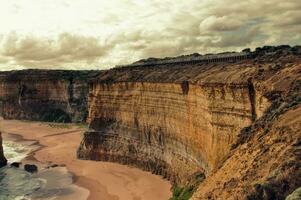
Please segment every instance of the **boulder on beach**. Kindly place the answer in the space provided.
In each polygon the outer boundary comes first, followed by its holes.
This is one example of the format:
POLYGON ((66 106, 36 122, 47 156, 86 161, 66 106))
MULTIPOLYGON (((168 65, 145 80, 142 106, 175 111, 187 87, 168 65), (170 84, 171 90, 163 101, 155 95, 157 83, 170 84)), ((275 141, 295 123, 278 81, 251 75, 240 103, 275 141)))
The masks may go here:
POLYGON ((24 170, 31 173, 34 173, 38 171, 38 167, 36 165, 32 164, 25 164, 24 166, 24 170))
POLYGON ((12 167, 14 167, 19 168, 21 164, 21 162, 14 162, 9 165, 12 167))

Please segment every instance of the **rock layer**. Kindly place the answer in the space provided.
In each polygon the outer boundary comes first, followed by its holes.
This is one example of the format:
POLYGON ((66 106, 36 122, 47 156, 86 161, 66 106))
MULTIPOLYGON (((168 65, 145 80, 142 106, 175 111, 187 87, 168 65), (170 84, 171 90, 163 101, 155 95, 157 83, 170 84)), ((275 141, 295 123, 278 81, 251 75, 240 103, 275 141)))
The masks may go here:
POLYGON ((164 176, 172 180, 175 185, 185 186, 193 174, 205 173, 207 179, 200 184, 192 199, 283 199, 300 186, 301 182, 300 144, 301 138, 299 110, 301 101, 300 96, 301 51, 295 49, 275 50, 266 47, 258 50, 254 58, 233 63, 215 63, 181 64, 173 63, 164 65, 144 67, 125 67, 103 72, 91 85, 89 95, 89 110, 88 121, 91 130, 85 133, 81 144, 78 150, 78 158, 111 161, 136 166, 164 176))
POLYGON ((221 67, 214 64, 210 65, 178 66, 148 69, 139 69, 110 71, 105 75, 101 75, 91 86, 89 100, 89 114, 88 121, 91 131, 86 133, 78 152, 78 157, 98 160, 113 161, 137 166, 169 178, 177 183, 184 183, 189 175, 201 171, 208 175, 219 166, 229 153, 231 145, 236 141, 237 136, 242 128, 251 124, 256 118, 261 116, 264 110, 269 106, 269 102, 255 89, 251 80, 240 79, 240 75, 247 73, 253 74, 254 67, 237 70, 244 63, 224 65, 224 75, 228 74, 233 77, 226 80, 218 79, 218 73, 214 79, 211 73, 217 70, 221 67), (171 73, 181 74, 180 77, 170 76, 171 73), (180 80, 186 75, 192 76, 188 79, 180 80), (165 77, 164 81, 157 81, 161 77, 165 77))
POLYGON ((27 70, 23 71, 18 71, 4 72, 0 73, 0 112, 3 117, 7 119, 15 119, 45 121, 70 122, 84 122, 87 115, 87 104, 88 84, 88 80, 98 74, 98 72, 92 71, 58 71, 36 70, 27 70))
POLYGON ((192 200, 205 199, 225 199, 234 200, 239 199, 254 200, 258 199, 275 200, 285 199, 288 195, 301 186, 301 114, 301 60, 288 60, 278 65, 277 70, 273 67, 277 66, 269 67, 264 64, 261 68, 265 69, 260 79, 256 85, 261 88, 265 95, 272 104, 262 117, 257 119, 251 126, 242 129, 237 142, 221 167, 213 173, 202 183, 193 197, 192 200))
POLYGON ((168 178, 176 185, 198 187, 192 199, 282 199, 301 186, 301 162, 300 158, 301 124, 300 113, 301 95, 301 47, 259 47, 251 58, 243 60, 227 60, 227 62, 175 63, 163 62, 158 66, 153 63, 144 67, 132 65, 100 72, 50 71, 31 70, 18 72, 8 72, 0 73, 0 105, 2 116, 9 119, 22 119, 46 121, 77 122, 87 120, 91 128, 85 133, 77 153, 79 158, 96 160, 111 161, 136 166, 168 178), (204 178, 203 172, 207 179, 198 186, 189 181, 199 177, 204 178))

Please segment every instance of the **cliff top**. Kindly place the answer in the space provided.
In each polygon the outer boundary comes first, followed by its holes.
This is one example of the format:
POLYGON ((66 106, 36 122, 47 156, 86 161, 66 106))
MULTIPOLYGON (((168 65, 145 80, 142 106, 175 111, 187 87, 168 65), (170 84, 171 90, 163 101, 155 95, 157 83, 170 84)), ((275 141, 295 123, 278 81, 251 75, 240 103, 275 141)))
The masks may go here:
POLYGON ((291 47, 287 45, 279 46, 266 46, 256 48, 253 52, 249 49, 244 49, 241 53, 231 52, 227 52, 216 54, 210 54, 202 55, 197 53, 189 55, 184 55, 176 57, 158 58, 150 58, 137 61, 130 65, 120 66, 107 70, 45 70, 35 69, 8 71, 0 72, 0 80, 14 81, 23 80, 35 80, 39 79, 54 80, 62 79, 69 80, 85 80, 93 82, 109 83, 112 82, 179 82, 188 81, 194 83, 207 82, 205 83, 216 82, 225 82, 231 79, 233 83, 237 80, 245 79, 246 75, 251 75, 256 72, 256 68, 262 65, 268 65, 273 68, 293 63, 301 62, 301 46, 297 46, 291 47))
POLYGON ((296 46, 292 47, 288 45, 282 45, 280 46, 266 46, 257 48, 252 52, 250 48, 245 49, 240 52, 225 52, 214 54, 208 54, 202 55, 198 53, 194 53, 189 55, 183 55, 175 57, 155 58, 149 58, 140 60, 128 65, 120 65, 115 67, 120 68, 124 67, 143 66, 147 66, 164 64, 179 63, 184 63, 196 61, 203 62, 218 61, 222 62, 223 61, 231 61, 231 59, 222 59, 225 58, 232 58, 232 61, 243 58, 252 58, 266 56, 285 55, 290 54, 297 55, 301 55, 301 46, 296 46))
POLYGON ((20 70, 6 71, 0 72, 0 80, 14 81, 19 80, 28 80, 37 79, 42 80, 40 79, 55 80, 63 79, 66 80, 89 80, 98 76, 100 71, 92 70, 47 70, 33 69, 30 69, 26 70, 20 70))
MULTIPOLYGON (((183 56, 175 58, 176 62, 169 62, 173 59, 167 58, 167 63, 153 64, 149 64, 145 65, 136 63, 145 63, 149 62, 153 63, 154 59, 148 59, 136 62, 132 65, 114 68, 110 70, 104 71, 95 79, 93 81, 102 83, 121 82, 180 82, 187 81, 200 84, 202 83, 231 82, 233 83, 238 82, 247 81, 246 77, 252 77, 262 73, 262 70, 269 70, 273 71, 273 69, 284 67, 291 64, 297 63, 301 63, 301 46, 292 47, 283 45, 277 47, 267 46, 259 48, 252 52, 248 48, 243 51, 246 54, 238 54, 237 60, 233 55, 236 53, 230 53, 230 57, 224 57, 224 55, 229 55, 229 53, 224 53, 222 58, 215 58, 211 61, 188 61, 178 62, 177 58, 183 58, 183 56)), ((192 57, 199 56, 192 53, 192 57)), ((165 59, 160 59, 161 61, 165 59)))

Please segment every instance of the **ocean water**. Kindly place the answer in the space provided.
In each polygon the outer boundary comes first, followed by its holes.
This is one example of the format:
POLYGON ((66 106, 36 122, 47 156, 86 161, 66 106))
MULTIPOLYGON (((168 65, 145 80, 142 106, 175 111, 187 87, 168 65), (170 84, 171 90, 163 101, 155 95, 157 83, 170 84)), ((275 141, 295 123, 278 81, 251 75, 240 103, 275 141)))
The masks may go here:
POLYGON ((9 163, 15 162, 19 162, 27 156, 33 149, 20 143, 13 141, 4 141, 3 143, 3 147, 5 156, 7 159, 9 163))
POLYGON ((0 199, 3 200, 24 200, 31 199, 31 195, 43 187, 45 180, 35 177, 25 171, 21 169, 5 167, 0 169, 0 199))
MULTIPOLYGON (((61 196, 65 197, 75 192, 74 187, 75 187, 72 183, 72 176, 65 167, 59 167, 47 169, 40 169, 38 173, 31 174, 23 170, 22 167, 18 168, 11 167, 7 166, 0 169, 0 200, 33 200, 37 199, 41 200, 45 199, 49 200, 60 199, 61 196)), ((24 145, 13 141, 5 141, 3 145, 4 149, 5 155, 9 163, 22 161, 33 149, 29 146, 24 145)))
MULTIPOLYGON (((21 169, 17 168, 9 167, 8 166, 0 169, 0 200, 25 200, 30 199, 31 194, 40 189, 46 181, 21 169)), ((19 162, 23 159, 30 153, 32 149, 24 145, 11 141, 3 141, 3 147, 5 155, 9 163, 15 162, 19 162)))

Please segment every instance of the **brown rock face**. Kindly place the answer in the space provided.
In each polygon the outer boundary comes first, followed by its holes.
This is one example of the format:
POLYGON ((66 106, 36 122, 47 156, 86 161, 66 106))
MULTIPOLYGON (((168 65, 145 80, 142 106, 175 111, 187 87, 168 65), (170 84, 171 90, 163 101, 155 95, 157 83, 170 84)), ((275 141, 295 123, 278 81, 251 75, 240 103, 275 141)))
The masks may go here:
POLYGON ((261 88, 265 95, 272 104, 266 111, 261 118, 259 118, 250 126, 242 130, 237 143, 229 154, 222 166, 209 176, 200 186, 192 198, 193 200, 204 199, 228 199, 232 200, 241 199, 251 200, 256 199, 272 200, 285 199, 288 195, 301 186, 301 120, 301 64, 300 60, 292 62, 287 60, 288 63, 281 63, 278 70, 267 70, 271 67, 262 66, 261 68, 265 69, 262 78, 256 85, 261 88))
POLYGON ((86 133, 78 152, 79 158, 113 161, 137 166, 165 176, 178 183, 182 183, 193 173, 203 171, 207 175, 220 166, 229 153, 231 145, 235 142, 242 128, 248 126, 257 118, 261 116, 264 111, 270 104, 260 91, 256 90, 250 78, 256 71, 256 66, 244 61, 234 64, 214 64, 178 65, 149 68, 140 68, 112 70, 99 76, 98 80, 91 84, 89 100, 89 112, 88 123, 90 123, 91 132, 86 133))
POLYGON ((135 166, 164 176, 179 186, 193 185, 193 199, 244 199, 248 200, 263 199, 282 199, 301 186, 301 161, 300 157, 301 125, 300 111, 301 99, 301 47, 260 47, 252 54, 235 60, 226 58, 210 60, 187 62, 185 57, 176 63, 160 61, 160 66, 152 59, 143 61, 143 67, 139 66, 139 62, 133 65, 100 72, 48 71, 33 70, 0 73, 0 112, 4 118, 65 122, 75 122, 87 120, 91 128, 85 133, 77 153, 79 158, 116 162, 135 166), (203 172, 207 178, 199 186, 198 177, 203 178, 203 172), (198 181, 190 184, 190 180, 198 181))
POLYGON ((87 105, 88 83, 89 79, 98 74, 98 72, 90 71, 59 71, 26 70, 20 71, 4 72, 0 73, 0 112, 5 119, 19 119, 43 121, 70 122, 84 122, 87 115, 87 105))
POLYGON ((7 161, 5 157, 4 158, 4 154, 2 144, 2 140, 1 131, 0 133, 0 167, 2 167, 6 165, 7 163, 7 161))
MULTIPOLYGON (((125 82, 108 84, 96 83, 93 87, 89 101, 89 117, 90 129, 97 130, 86 134, 83 147, 88 147, 80 150, 80 156, 102 160, 116 161, 121 163, 137 165, 142 168, 161 174, 179 182, 192 173, 203 170, 208 174, 219 165, 228 153, 231 145, 235 140, 240 129, 251 124, 252 120, 252 105, 250 100, 248 84, 244 83, 236 84, 190 84, 186 83, 184 88, 182 83, 146 83, 125 82)), ((268 104, 266 100, 258 95, 261 102, 255 110, 262 111, 268 104)))
POLYGON ((78 158, 109 161, 132 165, 163 175, 179 185, 184 185, 190 175, 205 172, 206 180, 200 185, 192 199, 282 199, 301 185, 300 165, 300 121, 297 115, 300 102, 300 84, 301 62, 300 55, 279 51, 266 54, 259 51, 258 55, 251 59, 236 62, 187 64, 182 63, 143 67, 125 67, 104 72, 90 85, 88 122, 90 126, 90 131, 86 132, 78 151, 78 158))

